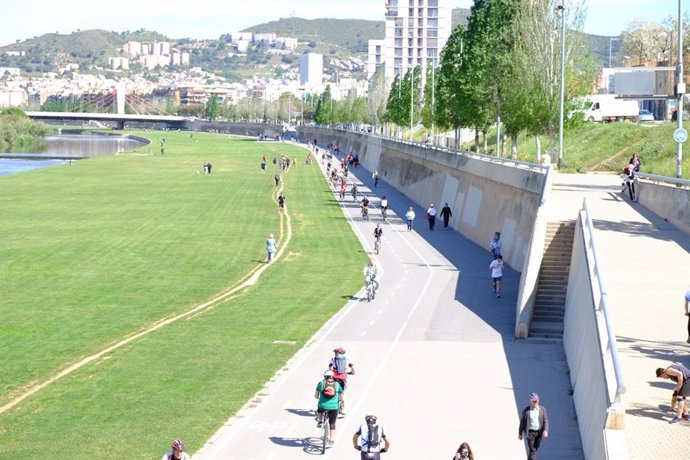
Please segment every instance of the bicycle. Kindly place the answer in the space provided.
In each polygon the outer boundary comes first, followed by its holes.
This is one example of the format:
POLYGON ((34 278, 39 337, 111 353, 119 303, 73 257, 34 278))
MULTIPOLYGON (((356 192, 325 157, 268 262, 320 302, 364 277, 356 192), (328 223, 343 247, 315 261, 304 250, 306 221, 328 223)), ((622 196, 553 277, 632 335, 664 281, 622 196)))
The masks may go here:
POLYGON ((384 221, 387 217, 387 207, 382 207, 381 214, 382 212, 382 218, 384 221))
POLYGON ((344 188, 341 188, 340 191, 340 199, 341 201, 345 199, 346 192, 344 188))
POLYGON ((330 433, 330 426, 328 420, 326 416, 326 412, 319 412, 319 422, 321 425, 322 432, 321 435, 322 444, 321 449, 321 454, 325 454, 328 444, 330 433))
POLYGON ((374 248, 377 255, 379 254, 381 246, 381 239, 380 237, 376 237, 375 240, 374 248))
POLYGON ((367 221, 369 220, 368 211, 368 207, 364 206, 362 206, 362 211, 361 209, 362 215, 362 219, 367 221))
POLYGON ((373 277, 367 276, 366 279, 365 284, 367 299, 368 303, 369 302, 375 298, 375 292, 373 280, 373 277))
POLYGON ((358 191, 356 187, 353 187, 352 189, 352 193, 353 201, 357 202, 357 193, 358 191))

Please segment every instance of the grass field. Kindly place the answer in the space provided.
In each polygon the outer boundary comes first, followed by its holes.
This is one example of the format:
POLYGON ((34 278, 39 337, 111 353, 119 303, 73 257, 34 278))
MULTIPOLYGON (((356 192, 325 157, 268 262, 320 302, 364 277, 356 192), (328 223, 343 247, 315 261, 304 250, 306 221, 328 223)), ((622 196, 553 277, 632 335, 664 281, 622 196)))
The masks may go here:
MULTIPOLYGON (((3 361, 0 383, 0 406, 6 405, 33 385, 49 379, 68 366, 158 322, 193 308, 232 286, 264 261, 266 234, 281 232, 270 159, 281 153, 301 160, 285 177, 284 183, 293 234, 281 258, 263 273, 258 283, 196 314, 157 329, 76 370, 0 414, 0 458, 25 459, 42 457, 56 449, 75 459, 123 454, 131 458, 159 458, 174 437, 184 438, 191 452, 199 448, 216 429, 241 406, 361 287, 360 269, 367 259, 316 167, 303 165, 305 150, 284 144, 261 144, 251 140, 231 140, 226 136, 196 133, 190 141, 184 133, 146 132, 156 153, 162 136, 166 138, 166 156, 133 154, 94 158, 74 164, 0 177, 0 351, 3 361), (263 176, 258 165, 264 152, 269 160, 268 172, 263 176), (212 175, 197 174, 206 160, 213 163, 212 175), (295 345, 273 344, 275 340, 295 341, 295 345)), ((278 245, 285 245, 285 233, 281 234, 278 245)))

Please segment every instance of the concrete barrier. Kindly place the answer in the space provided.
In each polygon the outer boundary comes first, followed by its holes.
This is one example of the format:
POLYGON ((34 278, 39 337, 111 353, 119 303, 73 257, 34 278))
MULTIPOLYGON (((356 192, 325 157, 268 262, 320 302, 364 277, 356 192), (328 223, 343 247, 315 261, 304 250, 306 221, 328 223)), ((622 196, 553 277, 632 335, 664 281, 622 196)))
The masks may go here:
POLYGON ((665 219, 686 233, 690 234, 690 180, 678 179, 661 176, 651 175, 642 173, 638 175, 639 180, 638 187, 638 202, 658 216, 665 219))
POLYGON ((310 127, 301 127, 300 134, 302 139, 317 140, 320 145, 338 144, 342 153, 358 153, 361 162, 368 170, 379 170, 381 179, 403 193, 420 206, 426 209, 432 202, 439 208, 447 201, 453 213, 450 225, 470 240, 487 249, 495 231, 500 231, 503 244, 503 254, 505 262, 521 271, 525 263, 534 231, 535 216, 541 205, 548 167, 498 158, 389 139, 358 132, 310 127))

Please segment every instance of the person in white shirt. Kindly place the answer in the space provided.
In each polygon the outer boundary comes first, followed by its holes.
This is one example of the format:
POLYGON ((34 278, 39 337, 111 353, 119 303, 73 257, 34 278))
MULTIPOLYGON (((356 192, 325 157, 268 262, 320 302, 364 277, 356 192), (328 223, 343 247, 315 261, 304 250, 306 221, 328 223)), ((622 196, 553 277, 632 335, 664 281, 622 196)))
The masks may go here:
POLYGON ((377 291, 379 287, 379 283, 375 279, 378 272, 378 269, 375 263, 373 258, 370 258, 368 264, 364 266, 363 272, 365 279, 365 284, 368 279, 372 282, 375 291, 377 291))
POLYGON ((492 261, 490 265, 493 287, 493 291, 496 297, 498 298, 502 297, 500 291, 501 287, 503 264, 502 256, 498 255, 496 259, 492 261))
POLYGON ((377 424, 377 415, 369 413, 365 417, 366 424, 361 425, 353 437, 353 447, 357 450, 361 452, 360 457, 361 460, 381 460, 380 453, 384 453, 388 451, 390 447, 390 442, 381 426, 377 424))
POLYGON ((437 211, 433 204, 431 204, 427 211, 427 219, 429 223, 429 227, 430 231, 434 230, 435 223, 437 211))
POLYGON ((412 206, 408 210, 405 215, 407 223, 407 228, 410 232, 412 229, 413 222, 416 216, 412 206))

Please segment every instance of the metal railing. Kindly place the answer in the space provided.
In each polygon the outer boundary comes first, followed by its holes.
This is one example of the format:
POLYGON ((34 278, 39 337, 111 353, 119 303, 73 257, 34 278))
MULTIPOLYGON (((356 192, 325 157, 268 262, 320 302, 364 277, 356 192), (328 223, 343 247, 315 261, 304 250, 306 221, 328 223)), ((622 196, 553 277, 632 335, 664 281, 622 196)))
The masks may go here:
POLYGON ((601 351, 610 353, 611 359, 616 381, 615 395, 609 394, 609 400, 618 405, 622 404, 621 397, 626 391, 623 373, 619 358, 617 346, 616 337, 613 331, 612 321, 609 310, 607 296, 607 290, 602 275, 602 268, 597 251, 597 245, 595 240, 594 227, 587 197, 583 201, 583 209, 585 216, 590 248, 594 260, 593 277, 598 286, 600 295, 600 300, 597 307, 597 311, 601 312, 604 316, 606 335, 606 349, 601 351))
POLYGON ((651 182, 655 184, 664 185, 673 185, 690 190, 690 180, 686 179, 672 178, 674 177, 654 175, 643 173, 636 173, 636 177, 639 179, 644 180, 651 182))

